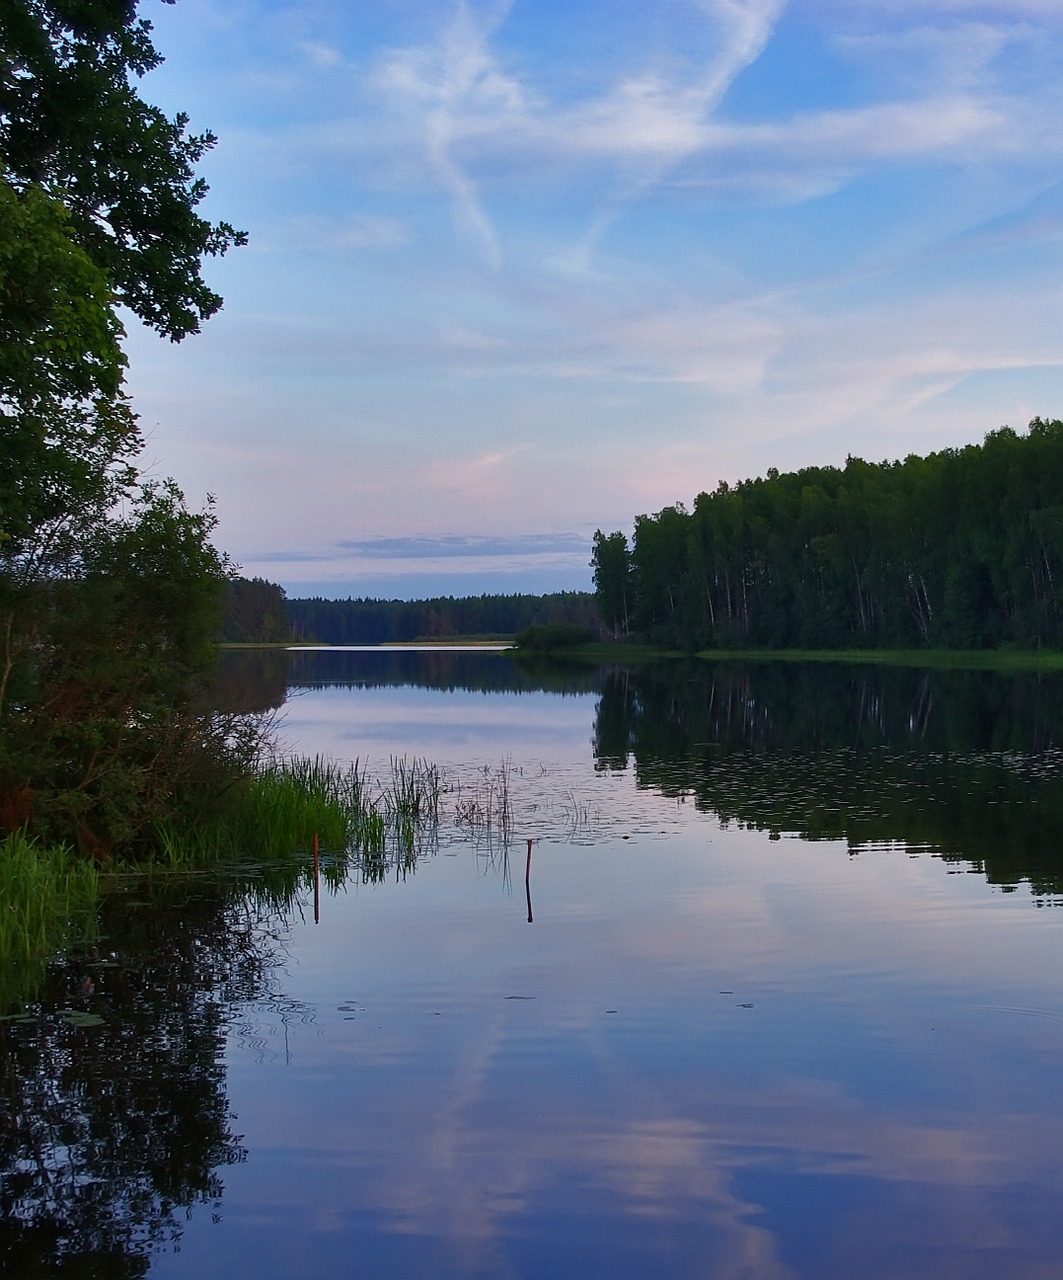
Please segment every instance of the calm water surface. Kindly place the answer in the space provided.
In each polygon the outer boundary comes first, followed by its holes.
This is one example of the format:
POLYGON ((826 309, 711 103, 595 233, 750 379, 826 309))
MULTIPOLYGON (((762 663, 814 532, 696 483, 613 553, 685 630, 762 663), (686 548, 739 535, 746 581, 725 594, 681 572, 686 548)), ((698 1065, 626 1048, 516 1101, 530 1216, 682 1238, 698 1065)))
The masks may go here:
POLYGON ((404 1276, 694 1276, 725 1280, 1055 1276, 1063 1273, 1062 953, 1063 949, 1063 682, 1038 678, 833 668, 667 666, 636 671, 523 669, 499 654, 333 653, 241 656, 226 678, 231 705, 283 708, 282 737, 290 750, 361 760, 386 777, 392 755, 425 756, 443 768, 445 821, 410 867, 352 876, 323 899, 317 924, 305 878, 294 902, 248 893, 242 880, 142 885, 105 903, 98 948, 58 962, 29 1019, 0 1024, 6 1104, 0 1136, 0 1269, 4 1274, 173 1277, 404 1276))

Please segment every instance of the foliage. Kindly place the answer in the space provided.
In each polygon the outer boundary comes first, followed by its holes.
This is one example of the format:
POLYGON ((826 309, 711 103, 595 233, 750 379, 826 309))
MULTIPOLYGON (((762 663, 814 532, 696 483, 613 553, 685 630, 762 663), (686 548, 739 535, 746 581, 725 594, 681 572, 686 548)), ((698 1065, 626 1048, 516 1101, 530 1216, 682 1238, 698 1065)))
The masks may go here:
POLYGON ((184 117, 171 121, 139 98, 134 82, 161 61, 132 0, 10 0, 0 8, 0 827, 77 847, 101 859, 150 849, 153 829, 165 818, 192 818, 243 774, 253 756, 255 732, 250 720, 205 714, 199 702, 212 661, 219 598, 230 569, 210 543, 213 513, 190 511, 173 483, 141 482, 134 466, 142 438, 123 390, 124 360, 118 302, 172 340, 193 332, 221 303, 200 278, 201 259, 243 239, 224 223, 214 227, 194 212, 207 190, 192 168, 214 139, 188 136, 184 117))
POLYGON ((112 503, 130 478, 128 460, 141 444, 135 422, 120 389, 125 360, 118 343, 122 330, 113 311, 111 290, 106 276, 69 237, 70 215, 60 203, 36 188, 19 195, 0 177, 0 551, 7 573, 24 582, 67 556, 72 541, 112 503))
POLYGON ((216 140, 211 133, 187 134, 187 116, 168 117, 139 97, 134 82, 163 61, 151 43, 151 23, 137 16, 134 0, 7 0, 0 11, 0 167, 8 184, 18 193, 43 192, 60 200, 69 212, 69 236, 106 276, 119 300, 150 326, 175 340, 199 330, 200 322, 216 312, 222 301, 200 277, 203 256, 220 254, 247 238, 226 223, 211 224, 195 211, 208 191, 194 167, 216 140))
POLYGON ((518 649, 542 653, 550 653, 592 643, 597 639, 596 633, 586 626, 564 623, 548 624, 534 624, 517 633, 514 643, 518 649))
MULTIPOLYGON (((987 435, 984 444, 876 465, 849 457, 844 468, 824 467, 766 476, 698 495, 691 512, 678 505, 638 517, 626 568, 632 597, 631 629, 653 643, 686 649, 755 647, 796 649, 937 647, 975 649, 1007 645, 1034 648, 1063 645, 1063 422, 1034 419, 1024 437, 1006 427, 987 435)), ((622 568, 595 574, 604 616, 610 607, 622 568)), ((619 560, 622 534, 595 538, 596 569, 604 566, 604 548, 614 542, 619 560)))
POLYGON ((292 638, 285 591, 281 586, 259 577, 250 579, 234 576, 227 581, 222 599, 220 639, 228 643, 272 643, 286 641, 292 638))
POLYGON ((596 595, 603 622, 614 640, 625 636, 630 632, 631 558, 627 537, 620 531, 607 536, 597 529, 594 536, 591 564, 596 595))
POLYGON ((48 840, 71 842, 97 857, 148 850, 154 825, 168 814, 194 815, 247 767, 256 746, 252 722, 202 711, 198 700, 213 659, 218 597, 225 578, 225 563, 211 545, 212 514, 189 512, 172 483, 147 487, 131 496, 125 515, 108 516, 91 528, 60 572, 41 574, 14 593, 7 620, 9 677, 0 711, 0 823, 9 830, 24 829, 48 840))

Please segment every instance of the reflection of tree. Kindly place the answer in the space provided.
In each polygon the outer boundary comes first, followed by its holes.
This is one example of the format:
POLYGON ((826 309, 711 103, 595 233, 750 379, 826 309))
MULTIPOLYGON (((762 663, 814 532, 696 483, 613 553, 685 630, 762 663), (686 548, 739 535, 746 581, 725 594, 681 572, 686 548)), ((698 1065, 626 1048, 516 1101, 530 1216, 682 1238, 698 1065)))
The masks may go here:
POLYGON ((298 687, 341 684, 349 688, 412 687, 450 691, 503 692, 518 693, 546 691, 567 694, 598 690, 601 682, 596 668, 542 659, 530 662, 507 652, 456 652, 411 650, 352 653, 330 652, 292 654, 291 684, 298 687))
POLYGON ((286 688, 340 687, 350 689, 385 687, 414 687, 446 691, 579 693, 599 690, 602 680, 596 668, 541 660, 537 663, 518 662, 511 655, 499 652, 404 650, 350 651, 325 649, 316 651, 227 651, 223 656, 219 674, 219 702, 227 711, 257 711, 281 706, 286 688))
POLYGON ((239 651, 222 651, 209 696, 211 705, 220 711, 238 714, 260 714, 279 708, 285 701, 290 661, 290 656, 285 650, 267 649, 252 649, 239 651))
POLYGON ((1058 746, 1063 724, 1063 680, 1045 677, 781 664, 708 666, 699 663, 676 663, 609 675, 596 716, 595 753, 600 766, 623 767, 633 755, 639 783, 669 795, 692 794, 697 804, 724 819, 767 830, 795 832, 807 838, 846 838, 852 846, 897 841, 971 863, 993 883, 1009 885, 1025 879, 1037 893, 1063 893, 1063 855, 1057 835, 1063 827, 1063 753, 1058 746))
POLYGON ((150 902, 133 903, 125 892, 105 903, 101 927, 107 950, 53 967, 45 989, 31 1007, 35 1020, 0 1022, 1 1111, 0 1116, 0 1273, 19 1278, 53 1275, 132 1277, 146 1273, 152 1250, 180 1236, 180 1217, 193 1205, 217 1202, 224 1188, 218 1170, 245 1157, 230 1124, 222 1056, 227 999, 250 999, 263 990, 269 959, 238 895, 207 892, 175 901, 175 889, 165 886, 152 891, 150 902))

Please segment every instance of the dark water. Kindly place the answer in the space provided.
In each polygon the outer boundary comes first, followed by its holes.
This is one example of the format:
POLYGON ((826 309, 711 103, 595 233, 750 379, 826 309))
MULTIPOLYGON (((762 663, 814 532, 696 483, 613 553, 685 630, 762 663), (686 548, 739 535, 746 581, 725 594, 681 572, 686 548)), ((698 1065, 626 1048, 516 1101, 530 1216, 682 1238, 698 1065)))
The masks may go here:
POLYGON ((498 654, 241 654, 225 674, 223 700, 235 708, 283 707, 282 735, 292 749, 366 761, 383 777, 394 753, 429 757, 444 769, 444 821, 412 866, 395 864, 379 882, 357 865, 336 869, 315 925, 304 865, 265 885, 243 875, 136 883, 104 903, 96 948, 58 961, 23 1019, 0 1022, 0 1274, 16 1277, 693 1276, 737 1280, 1063 1275, 1063 1107, 1059 1101, 1063 1040, 1063 680, 982 673, 677 663, 634 670, 525 668, 498 654))

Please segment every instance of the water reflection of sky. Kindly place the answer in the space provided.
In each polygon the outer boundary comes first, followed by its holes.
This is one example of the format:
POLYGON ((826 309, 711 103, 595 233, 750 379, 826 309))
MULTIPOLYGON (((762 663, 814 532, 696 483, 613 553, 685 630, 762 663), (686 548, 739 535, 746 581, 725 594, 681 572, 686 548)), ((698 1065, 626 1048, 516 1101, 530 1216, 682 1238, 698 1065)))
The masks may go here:
POLYGON ((1063 1251, 1058 1205, 1063 1188, 1063 1121, 1057 1099, 1063 1023, 1058 973, 1063 914, 901 849, 849 853, 843 843, 769 839, 636 790, 632 773, 594 774, 588 744, 595 699, 394 690, 316 691, 292 702, 285 730, 304 750, 382 758, 405 751, 458 764, 506 755, 528 770, 539 755, 552 762, 529 789, 545 807, 551 789, 592 798, 598 825, 569 835, 530 802, 516 808, 508 876, 474 844, 447 843, 408 878, 326 897, 320 925, 294 920, 282 993, 308 1012, 293 1018, 269 1000, 234 1011, 227 1083, 250 1158, 227 1172, 220 1224, 195 1214, 178 1255, 157 1256, 152 1276, 708 1276, 716 1280, 818 1280, 944 1276, 1038 1278, 1056 1273, 1063 1251), (536 838, 531 867, 534 924, 526 921, 524 831, 536 838))
POLYGON ((439 763, 472 758, 497 762, 505 756, 521 762, 542 759, 552 762, 588 761, 591 722, 597 699, 590 693, 563 697, 541 692, 487 694, 479 691, 381 687, 353 691, 341 688, 298 691, 285 705, 281 727, 282 738, 303 753, 385 763, 393 756, 426 757, 439 763))

